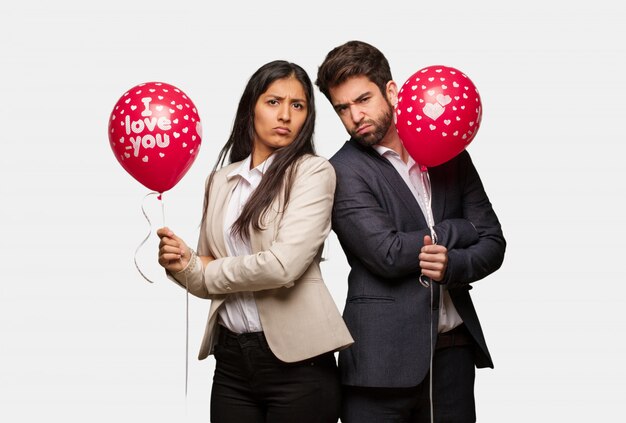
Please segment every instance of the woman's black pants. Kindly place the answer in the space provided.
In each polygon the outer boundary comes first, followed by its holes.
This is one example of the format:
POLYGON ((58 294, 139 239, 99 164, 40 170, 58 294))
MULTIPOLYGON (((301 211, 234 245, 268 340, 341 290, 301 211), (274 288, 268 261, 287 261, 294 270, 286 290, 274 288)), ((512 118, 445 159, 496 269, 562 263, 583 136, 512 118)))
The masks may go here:
POLYGON ((262 332, 235 334, 220 326, 220 334, 214 352, 216 363, 211 396, 211 423, 336 423, 339 417, 341 398, 341 390, 339 376, 334 354, 330 352, 300 362, 286 363, 281 361, 272 353, 262 332))

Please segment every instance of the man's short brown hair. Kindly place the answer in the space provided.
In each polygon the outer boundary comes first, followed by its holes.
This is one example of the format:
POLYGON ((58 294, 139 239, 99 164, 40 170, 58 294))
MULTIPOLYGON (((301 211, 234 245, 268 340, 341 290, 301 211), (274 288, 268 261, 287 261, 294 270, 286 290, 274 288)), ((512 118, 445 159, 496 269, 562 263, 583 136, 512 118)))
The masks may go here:
POLYGON ((330 102, 329 89, 339 85, 352 77, 361 76, 365 76, 378 86, 382 94, 385 95, 387 83, 392 79, 389 63, 383 53, 375 47, 367 43, 353 40, 335 48, 328 53, 322 64, 318 67, 317 79, 315 83, 330 102))

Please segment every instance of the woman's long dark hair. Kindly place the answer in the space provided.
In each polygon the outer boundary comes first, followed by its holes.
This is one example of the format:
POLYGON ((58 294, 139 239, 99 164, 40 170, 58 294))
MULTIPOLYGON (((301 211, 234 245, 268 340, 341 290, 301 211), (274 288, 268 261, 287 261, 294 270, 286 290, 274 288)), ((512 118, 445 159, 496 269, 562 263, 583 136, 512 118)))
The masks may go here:
POLYGON ((315 154, 313 136, 316 116, 312 83, 305 70, 296 64, 281 60, 268 63, 259 68, 250 78, 240 100, 229 139, 221 150, 206 187, 202 223, 206 221, 210 191, 214 174, 218 167, 223 167, 227 155, 230 163, 243 160, 252 153, 255 133, 254 123, 256 102, 274 81, 292 77, 296 78, 301 84, 305 93, 308 112, 302 127, 292 143, 277 150, 273 154, 274 158, 258 186, 250 196, 237 220, 232 224, 233 235, 248 239, 250 234, 250 227, 257 231, 263 229, 262 219, 273 201, 280 193, 281 187, 284 191, 284 207, 288 205, 292 181, 300 158, 307 154, 315 154))

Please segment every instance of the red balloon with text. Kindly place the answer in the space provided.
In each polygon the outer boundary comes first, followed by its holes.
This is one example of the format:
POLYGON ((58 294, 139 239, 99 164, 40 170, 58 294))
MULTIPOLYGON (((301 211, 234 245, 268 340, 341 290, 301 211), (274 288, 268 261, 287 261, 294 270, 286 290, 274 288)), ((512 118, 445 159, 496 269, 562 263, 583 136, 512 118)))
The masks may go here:
POLYGON ((116 158, 125 170, 138 181, 151 190, 162 193, 174 187, 186 173, 196 158, 201 144, 202 134, 201 122, 195 105, 185 93, 176 87, 162 82, 147 82, 135 86, 122 95, 115 105, 109 119, 109 142, 116 158))
POLYGON ((408 153, 420 164, 427 167, 436 166, 450 160, 466 148, 475 137, 481 122, 482 114, 482 107, 478 90, 467 76, 455 68, 440 65, 427 67, 417 71, 404 83, 399 92, 394 115, 397 131, 408 153))

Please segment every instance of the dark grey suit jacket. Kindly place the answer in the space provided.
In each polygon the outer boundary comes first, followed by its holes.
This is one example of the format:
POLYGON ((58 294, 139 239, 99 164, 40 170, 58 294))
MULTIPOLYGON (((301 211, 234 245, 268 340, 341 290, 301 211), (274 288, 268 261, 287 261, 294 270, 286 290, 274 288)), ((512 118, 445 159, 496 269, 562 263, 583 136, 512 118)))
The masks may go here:
MULTIPOLYGON (((332 226, 341 244, 351 268, 348 280, 348 292, 343 316, 356 343, 339 353, 339 363, 343 383, 348 385, 376 387, 407 387, 419 385, 429 371, 431 318, 435 341, 438 322, 439 285, 433 284, 433 309, 431 313, 431 290, 418 283, 420 272, 418 256, 424 236, 431 234, 418 203, 394 167, 374 150, 350 140, 330 159, 337 177, 332 226)), ((432 207, 438 243, 448 248, 448 265, 444 280, 453 302, 475 341, 475 360, 477 367, 494 367, 469 293, 470 283, 482 279, 499 268, 503 261, 506 243, 499 222, 468 153, 464 151, 449 162, 429 169, 432 191, 432 207)))

